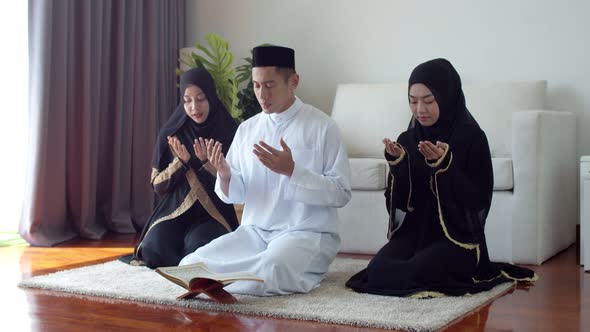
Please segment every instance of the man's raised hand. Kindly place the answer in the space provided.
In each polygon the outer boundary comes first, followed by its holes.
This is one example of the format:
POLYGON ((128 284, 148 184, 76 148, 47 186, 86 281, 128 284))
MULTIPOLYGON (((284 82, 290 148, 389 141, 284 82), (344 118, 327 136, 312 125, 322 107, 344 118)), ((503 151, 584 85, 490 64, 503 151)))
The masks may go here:
POLYGON ((291 150, 281 137, 280 142, 282 150, 278 150, 272 147, 262 140, 258 144, 254 144, 254 148, 253 152, 264 166, 277 173, 282 175, 291 176, 293 172, 295 164, 293 160, 291 150))

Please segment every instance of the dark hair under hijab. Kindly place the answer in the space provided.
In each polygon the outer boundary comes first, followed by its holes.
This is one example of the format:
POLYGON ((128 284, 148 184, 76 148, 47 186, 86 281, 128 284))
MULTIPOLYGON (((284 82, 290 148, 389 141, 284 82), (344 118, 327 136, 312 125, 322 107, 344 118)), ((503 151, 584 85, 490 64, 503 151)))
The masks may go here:
MULTIPOLYGON (((170 118, 162 127, 158 135, 158 139, 152 162, 153 167, 160 170, 165 168, 170 161, 170 152, 167 139, 168 136, 174 136, 181 128, 186 127, 193 138, 203 137, 204 138, 212 138, 222 143, 225 151, 229 148, 238 125, 231 116, 217 95, 214 81, 211 75, 203 68, 192 68, 187 71, 181 76, 180 83, 180 93, 182 98, 187 87, 192 85, 197 86, 201 89, 207 98, 209 105, 209 113, 207 118, 204 123, 199 124, 189 118, 184 109, 184 103, 182 99, 177 106, 175 111, 170 118)), ((200 166, 200 161, 196 157, 192 148, 192 143, 183 141, 188 151, 191 155, 191 162, 196 163, 195 167, 200 166)))
POLYGON ((438 121, 433 125, 429 127, 422 126, 419 122, 412 118, 408 129, 415 128, 415 141, 422 141, 427 140, 434 143, 438 141, 450 143, 454 132, 458 127, 466 125, 479 128, 479 125, 467 109, 463 92, 460 76, 450 62, 445 59, 439 58, 422 63, 417 66, 411 73, 408 83, 408 99, 409 97, 409 90, 413 84, 421 83, 425 85, 432 93, 440 109, 440 115, 438 121))

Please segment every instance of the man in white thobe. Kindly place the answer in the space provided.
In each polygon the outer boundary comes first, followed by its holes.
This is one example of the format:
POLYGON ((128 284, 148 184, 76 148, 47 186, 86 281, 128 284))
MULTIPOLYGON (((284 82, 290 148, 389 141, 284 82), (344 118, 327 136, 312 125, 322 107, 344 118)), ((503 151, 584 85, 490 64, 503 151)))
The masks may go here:
POLYGON ((203 262, 214 272, 228 272, 249 271, 264 279, 264 283, 249 281, 238 281, 225 288, 228 292, 266 296, 310 291, 320 284, 339 249, 338 221, 337 208, 345 205, 351 199, 350 172, 347 154, 336 125, 328 116, 294 96, 300 78, 294 69, 294 51, 289 48, 274 46, 254 47, 252 72, 255 94, 264 111, 240 124, 226 158, 222 155, 220 142, 208 142, 207 147, 209 160, 217 169, 216 193, 226 203, 245 204, 241 224, 236 231, 220 237, 183 258, 179 265, 203 262))

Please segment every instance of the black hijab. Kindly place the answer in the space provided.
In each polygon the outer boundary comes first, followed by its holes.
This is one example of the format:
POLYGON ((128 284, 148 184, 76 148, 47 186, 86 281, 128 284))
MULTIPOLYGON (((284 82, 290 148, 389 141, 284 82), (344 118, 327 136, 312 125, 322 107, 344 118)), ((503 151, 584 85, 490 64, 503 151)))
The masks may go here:
POLYGON ((417 142, 427 140, 433 143, 438 141, 450 143, 452 136, 459 127, 465 125, 479 127, 479 126, 466 107, 460 76, 450 62, 446 59, 438 58, 423 63, 417 66, 411 73, 408 84, 408 100, 409 98, 409 90, 412 85, 418 83, 424 84, 432 93, 439 107, 440 113, 438 121, 433 125, 429 127, 423 126, 413 117, 407 129, 416 128, 414 138, 417 142))
POLYGON ((181 77, 180 82, 180 92, 182 97, 187 87, 193 85, 197 86, 204 92, 209 104, 209 113, 205 122, 199 124, 192 120, 185 112, 183 99, 181 99, 175 111, 170 118, 163 126, 160 130, 152 161, 152 166, 158 170, 162 170, 166 168, 172 158, 167 139, 168 136, 177 136, 185 146, 191 155, 191 162, 200 164, 194 153, 192 140, 200 137, 207 138, 211 138, 221 142, 225 151, 229 148, 238 125, 231 116, 217 95, 213 78, 204 68, 192 68, 184 73, 181 77))
MULTIPOLYGON (((509 280, 535 281, 537 277, 533 271, 509 264, 490 262, 484 231, 486 219, 491 205, 493 188, 493 171, 489 146, 484 133, 467 108, 459 74, 447 59, 438 58, 418 65, 413 71, 409 79, 409 88, 412 84, 421 83, 428 87, 433 94, 440 108, 439 120, 431 127, 423 127, 413 118, 408 129, 414 128, 413 140, 428 140, 432 142, 439 141, 449 143, 458 164, 478 172, 471 172, 472 176, 487 180, 482 182, 487 184, 487 200, 483 207, 476 211, 462 209, 457 202, 447 200, 445 206, 447 220, 463 220, 472 230, 472 241, 480 244, 481 256, 475 278, 479 280, 490 280, 492 285, 509 280), (483 143, 475 148, 486 150, 479 159, 467 160, 469 151, 473 148, 473 140, 478 135, 484 135, 483 143), (497 278, 503 275, 509 278, 497 278)), ((454 226, 450 222, 447 226, 451 233, 454 226)), ((455 182, 459 178, 455 174, 455 182)))
MULTIPOLYGON (((450 295, 464 295, 488 290, 501 283, 517 280, 534 281, 536 277, 533 271, 508 264, 490 263, 484 231, 486 218, 491 204, 493 185, 492 163, 487 138, 467 109, 459 75, 446 59, 435 59, 421 64, 414 69, 409 80, 409 87, 417 83, 422 83, 430 89, 440 108, 439 120, 432 126, 426 128, 413 118, 407 130, 397 138, 409 155, 407 161, 391 169, 385 194, 390 220, 390 244, 399 236, 405 241, 411 240, 413 247, 422 242, 429 246, 443 237, 466 250, 475 250, 478 258, 472 277, 457 269, 451 273, 437 269, 425 269, 418 259, 408 259, 416 254, 404 252, 402 260, 396 246, 387 246, 380 250, 365 270, 359 272, 347 281, 346 285, 358 292, 388 295, 405 296, 427 292, 439 292, 450 295), (449 150, 441 165, 428 166, 417 147, 418 141, 443 141, 449 144, 449 150), (397 208, 407 212, 401 225, 394 219, 397 208), (426 277, 420 275, 428 270, 426 277)), ((438 266, 451 262, 456 266, 472 268, 473 258, 463 255, 456 255, 454 250, 446 252, 447 257, 432 255, 430 259, 444 259, 433 263, 438 266)), ((428 257, 432 252, 424 251, 421 257, 428 257)), ((386 154, 387 160, 392 161, 392 157, 386 154)), ((401 242, 405 248, 408 242, 401 242)))
MULTIPOLYGON (((493 185, 493 175, 487 139, 485 139, 485 146, 477 147, 488 150, 485 159, 477 160, 470 160, 469 153, 471 149, 472 139, 478 135, 485 135, 467 108, 461 82, 460 76, 450 62, 446 59, 438 58, 423 63, 417 66, 410 75, 408 89, 408 100, 410 87, 414 84, 419 83, 423 84, 430 89, 439 107, 440 112, 438 121, 430 127, 423 126, 413 117, 407 130, 411 133, 409 139, 413 140, 410 154, 415 160, 411 161, 413 165, 419 165, 416 173, 429 177, 431 169, 419 160, 423 158, 417 150, 417 142, 427 140, 433 143, 437 141, 448 143, 456 161, 462 167, 468 167, 465 165, 486 165, 490 167, 483 167, 471 176, 487 179, 489 185, 486 205, 478 211, 465 211, 466 216, 450 218, 458 220, 465 219, 471 226, 472 235, 476 241, 485 241, 483 234, 486 218, 491 204, 493 185)), ((461 214, 464 209, 457 207, 455 212, 461 214)), ((451 210, 451 206, 447 206, 447 211, 451 210)))

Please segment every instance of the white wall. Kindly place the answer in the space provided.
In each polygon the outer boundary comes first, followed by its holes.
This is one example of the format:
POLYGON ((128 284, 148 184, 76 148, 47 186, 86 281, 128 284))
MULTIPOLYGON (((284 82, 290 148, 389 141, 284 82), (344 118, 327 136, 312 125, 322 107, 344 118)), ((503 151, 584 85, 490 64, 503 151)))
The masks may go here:
POLYGON ((186 26, 186 46, 204 42, 204 35, 210 32, 218 33, 229 41, 231 49, 238 59, 247 56, 251 48, 264 42, 293 47, 296 51, 296 67, 302 78, 297 96, 329 113, 337 84, 343 82, 386 82, 406 80, 414 66, 426 60, 437 57, 445 57, 453 63, 464 80, 549 80, 547 108, 574 111, 578 117, 578 154, 590 154, 590 38, 587 34, 590 29, 590 2, 582 0, 561 1, 535 0, 509 1, 505 0, 487 1, 457 0, 435 1, 370 0, 364 1, 340 0, 301 0, 291 1, 269 0, 187 0, 186 26))

